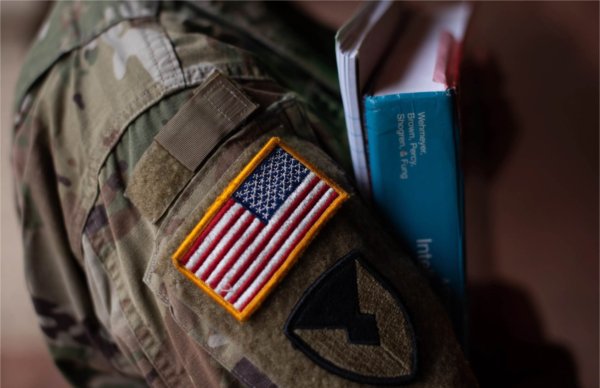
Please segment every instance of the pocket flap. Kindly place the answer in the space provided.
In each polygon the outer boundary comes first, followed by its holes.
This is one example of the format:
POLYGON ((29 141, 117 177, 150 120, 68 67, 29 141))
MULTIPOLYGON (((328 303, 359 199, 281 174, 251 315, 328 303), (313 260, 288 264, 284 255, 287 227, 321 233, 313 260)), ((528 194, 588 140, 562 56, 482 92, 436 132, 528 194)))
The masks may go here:
POLYGON ((126 196, 133 202, 143 215, 154 223, 159 219, 203 162, 222 141, 235 132, 258 107, 246 95, 235 83, 218 71, 214 71, 194 92, 192 96, 158 133, 153 142, 139 161, 132 175, 131 181, 127 189, 126 196))

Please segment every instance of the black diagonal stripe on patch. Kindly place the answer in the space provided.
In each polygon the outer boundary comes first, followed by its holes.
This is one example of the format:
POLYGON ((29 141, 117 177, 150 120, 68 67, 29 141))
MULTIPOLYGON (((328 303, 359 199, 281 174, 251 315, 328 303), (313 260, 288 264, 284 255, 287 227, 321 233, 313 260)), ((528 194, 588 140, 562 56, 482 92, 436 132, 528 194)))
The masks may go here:
POLYGON ((350 380, 362 383, 381 385, 397 385, 411 381, 415 376, 417 365, 417 350, 415 337, 412 325, 397 291, 354 250, 330 268, 308 288, 290 315, 284 329, 286 335, 295 347, 324 369, 350 380))
POLYGON ((356 274, 356 268, 350 260, 331 274, 327 282, 321 282, 312 289, 312 302, 303 304, 297 312, 295 323, 295 329, 343 329, 347 331, 349 342, 355 344, 379 345, 379 335, 375 315, 362 313, 359 310, 356 274))

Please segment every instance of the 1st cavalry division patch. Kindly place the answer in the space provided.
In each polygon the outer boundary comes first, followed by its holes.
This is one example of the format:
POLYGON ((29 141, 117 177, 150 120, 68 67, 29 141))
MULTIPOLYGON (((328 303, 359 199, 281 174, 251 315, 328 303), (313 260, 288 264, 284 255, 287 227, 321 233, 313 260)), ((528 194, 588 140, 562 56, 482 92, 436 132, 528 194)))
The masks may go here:
POLYGON ((231 182, 219 196, 172 256, 175 266, 185 275, 240 321, 246 320, 259 306, 273 288, 283 277, 320 228, 348 197, 347 193, 314 169, 295 152, 281 142, 280 138, 272 138, 231 182))
POLYGON ((349 380, 367 384, 384 385, 399 385, 411 381, 415 376, 417 365, 417 345, 412 325, 396 290, 382 277, 364 261, 358 252, 353 251, 335 264, 328 270, 307 290, 290 315, 285 327, 285 333, 295 347, 320 366, 349 380))

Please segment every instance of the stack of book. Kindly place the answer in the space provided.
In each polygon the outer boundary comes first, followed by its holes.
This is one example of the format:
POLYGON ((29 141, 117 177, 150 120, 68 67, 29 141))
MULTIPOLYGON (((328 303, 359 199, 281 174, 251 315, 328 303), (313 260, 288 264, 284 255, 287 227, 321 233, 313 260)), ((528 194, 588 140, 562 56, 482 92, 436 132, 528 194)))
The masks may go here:
POLYGON ((409 8, 399 2, 368 2, 337 32, 336 43, 338 70, 355 177, 360 193, 375 206, 392 227, 409 252, 429 275, 434 287, 452 317, 458 337, 465 338, 465 273, 462 181, 458 162, 459 129, 455 105, 460 47, 471 13, 471 6, 466 3, 427 4, 418 8, 409 8))

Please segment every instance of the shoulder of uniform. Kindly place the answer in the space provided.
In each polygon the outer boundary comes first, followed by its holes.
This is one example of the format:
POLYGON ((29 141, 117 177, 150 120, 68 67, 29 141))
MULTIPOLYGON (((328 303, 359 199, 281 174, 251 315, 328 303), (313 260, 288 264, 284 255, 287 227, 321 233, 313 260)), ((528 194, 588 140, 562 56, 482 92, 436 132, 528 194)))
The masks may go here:
POLYGON ((129 20, 156 16, 158 8, 157 3, 153 1, 141 1, 137 2, 123 1, 99 1, 81 2, 59 1, 54 6, 39 31, 28 53, 17 84, 15 102, 17 110, 22 104, 28 91, 52 66, 60 58, 71 51, 88 43, 104 31, 124 20, 129 20))

